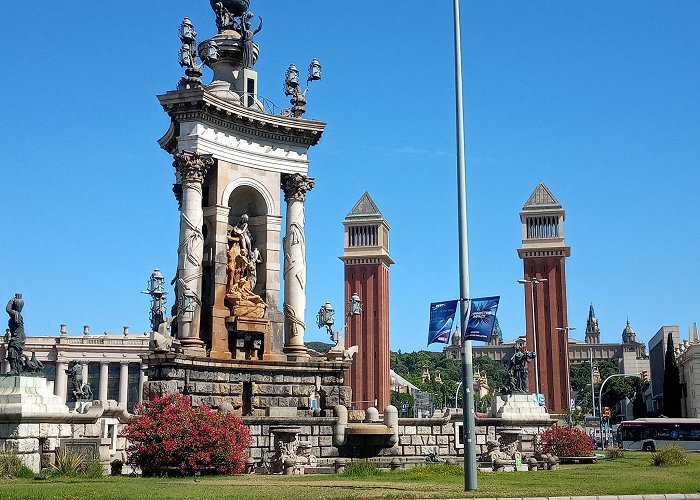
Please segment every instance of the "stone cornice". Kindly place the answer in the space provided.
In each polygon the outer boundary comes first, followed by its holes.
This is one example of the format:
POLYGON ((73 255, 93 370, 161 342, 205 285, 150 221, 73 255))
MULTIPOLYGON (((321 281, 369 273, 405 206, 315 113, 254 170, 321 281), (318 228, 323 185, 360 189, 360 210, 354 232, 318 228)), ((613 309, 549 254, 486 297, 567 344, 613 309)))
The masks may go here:
MULTIPOLYGON (((179 123, 197 121, 207 123, 216 128, 270 141, 302 145, 309 147, 318 143, 326 126, 324 122, 277 115, 271 115, 252 108, 248 108, 214 96, 205 89, 190 89, 179 91, 172 91, 158 97, 159 101, 174 123, 179 123)), ((175 146, 173 139, 176 126, 172 126, 159 142, 163 148, 172 153, 175 146)))

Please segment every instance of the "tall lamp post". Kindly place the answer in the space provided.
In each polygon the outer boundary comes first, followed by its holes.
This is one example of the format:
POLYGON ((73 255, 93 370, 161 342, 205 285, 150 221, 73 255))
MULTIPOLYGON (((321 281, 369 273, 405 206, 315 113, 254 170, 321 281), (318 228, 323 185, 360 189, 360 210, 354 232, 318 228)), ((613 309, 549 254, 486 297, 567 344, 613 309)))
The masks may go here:
POLYGON ((589 348, 589 359, 591 374, 591 382, 592 404, 592 414, 595 419, 596 414, 595 407, 596 409, 595 400, 594 378, 593 357, 593 353, 592 348, 589 348))
POLYGON ((534 290, 535 284, 542 283, 549 281, 545 278, 532 278, 530 279, 520 279, 516 281, 519 283, 525 285, 529 283, 531 291, 531 305, 532 313, 533 335, 533 348, 535 352, 535 368, 536 388, 538 400, 539 401, 540 388, 539 377, 539 351, 537 345, 537 338, 536 317, 535 313, 534 290))
POLYGON ((572 410, 571 397, 570 370, 569 349, 569 343, 568 332, 572 330, 576 330, 576 327, 564 326, 566 327, 557 327, 556 330, 565 332, 566 348, 566 353, 565 351, 566 359, 566 376, 567 398, 567 406, 571 414, 572 410))
POLYGON ((632 377, 641 378, 641 376, 637 374, 614 374, 607 377, 602 383, 599 390, 599 408, 598 406, 600 420, 599 421, 599 425, 601 440, 601 449, 605 448, 604 447, 603 427, 602 408, 602 395, 603 389, 608 380, 615 377, 632 377))
POLYGON ((466 186, 466 170, 464 136, 464 123, 462 81, 460 16, 459 0, 453 0, 454 43, 455 51, 455 93, 457 149, 457 162, 459 259, 460 297, 460 311, 462 339, 461 364, 463 399, 464 476, 465 491, 472 491, 477 489, 476 438, 474 408, 473 383, 472 341, 467 339, 467 329, 469 309, 469 281, 466 186))

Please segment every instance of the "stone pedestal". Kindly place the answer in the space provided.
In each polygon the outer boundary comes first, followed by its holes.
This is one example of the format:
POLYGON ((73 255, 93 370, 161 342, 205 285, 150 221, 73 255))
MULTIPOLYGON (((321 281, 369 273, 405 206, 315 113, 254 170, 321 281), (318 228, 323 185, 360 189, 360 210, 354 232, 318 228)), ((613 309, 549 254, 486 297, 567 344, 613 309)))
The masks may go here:
POLYGON ((552 419, 543 406, 538 405, 531 394, 511 394, 509 395, 496 393, 492 401, 492 406, 488 417, 493 417, 502 419, 504 424, 509 425, 531 424, 538 423, 547 424, 552 423, 552 419))
POLYGON ((56 444, 59 438, 71 437, 71 425, 66 423, 46 423, 66 421, 70 410, 63 402, 62 397, 53 394, 47 384, 46 378, 29 376, 0 376, 0 449, 9 450, 14 448, 25 465, 36 473, 40 472, 42 460, 42 450, 56 444))

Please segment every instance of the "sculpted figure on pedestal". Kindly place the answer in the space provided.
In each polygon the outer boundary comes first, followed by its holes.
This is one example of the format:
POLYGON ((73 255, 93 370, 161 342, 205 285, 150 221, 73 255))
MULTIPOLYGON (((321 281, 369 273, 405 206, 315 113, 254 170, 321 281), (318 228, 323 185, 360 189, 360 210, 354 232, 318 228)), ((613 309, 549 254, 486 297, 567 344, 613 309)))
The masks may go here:
POLYGON ((26 338, 24 328, 23 318, 21 312, 24 306, 24 302, 21 294, 15 294, 14 298, 10 299, 6 307, 6 311, 10 317, 8 323, 8 329, 6 333, 7 349, 7 359, 10 365, 10 374, 15 375, 19 375, 23 370, 23 352, 26 338))
POLYGON ((259 17, 259 26, 253 32, 252 27, 251 20, 255 15, 251 12, 247 12, 243 17, 241 21, 240 32, 241 36, 242 52, 243 68, 252 69, 254 64, 253 40, 254 36, 262 30, 263 25, 263 21, 262 17, 259 17))
POLYGON ((529 392, 528 383, 528 372, 527 365, 530 361, 535 359, 535 353, 523 351, 522 347, 518 345, 513 356, 511 358, 508 365, 509 387, 506 388, 508 393, 515 393, 526 394, 529 392))
POLYGON ((93 399, 93 395, 91 387, 87 384, 83 383, 82 367, 77 361, 73 360, 69 362, 66 372, 71 378, 72 385, 73 389, 72 393, 77 401, 88 401, 93 399))

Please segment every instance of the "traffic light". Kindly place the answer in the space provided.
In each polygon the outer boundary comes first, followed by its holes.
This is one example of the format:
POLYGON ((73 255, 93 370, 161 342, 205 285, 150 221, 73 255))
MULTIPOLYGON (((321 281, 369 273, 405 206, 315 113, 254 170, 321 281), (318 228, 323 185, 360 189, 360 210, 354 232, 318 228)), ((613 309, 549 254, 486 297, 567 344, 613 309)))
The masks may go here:
POLYGON ((603 414, 603 418, 606 419, 610 419, 611 417, 611 411, 609 407, 604 407, 603 414))

